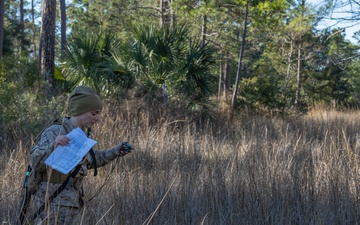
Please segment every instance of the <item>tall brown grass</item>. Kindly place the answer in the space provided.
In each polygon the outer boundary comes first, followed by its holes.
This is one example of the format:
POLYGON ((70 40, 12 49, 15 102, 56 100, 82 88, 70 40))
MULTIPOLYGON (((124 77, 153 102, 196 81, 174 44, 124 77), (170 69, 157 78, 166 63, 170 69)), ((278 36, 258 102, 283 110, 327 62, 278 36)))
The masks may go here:
MULTIPOLYGON (((95 197, 85 205, 81 224, 215 224, 360 224, 360 211, 358 181, 360 177, 358 131, 360 124, 360 119, 357 111, 343 112, 332 110, 313 110, 306 116, 285 119, 261 116, 239 116, 237 120, 230 123, 219 120, 195 120, 169 110, 146 110, 141 106, 124 103, 122 107, 111 107, 103 113, 101 122, 94 128, 92 137, 98 141, 97 149, 107 149, 124 140, 128 141, 137 148, 130 154, 100 169, 98 177, 94 177, 90 174, 85 185, 86 198, 95 197)), ((12 224, 20 198, 20 189, 28 161, 29 147, 21 138, 14 149, 1 149, 0 217, 3 224, 12 224)))

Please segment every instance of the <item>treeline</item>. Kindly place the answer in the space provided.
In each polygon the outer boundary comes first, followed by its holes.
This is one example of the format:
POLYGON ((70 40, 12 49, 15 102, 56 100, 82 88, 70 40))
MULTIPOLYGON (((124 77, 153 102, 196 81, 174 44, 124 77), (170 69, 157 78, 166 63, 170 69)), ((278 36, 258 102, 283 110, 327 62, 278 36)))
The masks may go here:
POLYGON ((330 28, 318 29, 318 25, 325 17, 330 17, 335 5, 330 1, 315 5, 305 0, 299 1, 273 0, 269 1, 209 0, 205 1, 193 0, 150 0, 146 1, 126 0, 97 1, 83 0, 70 1, 58 0, 30 1, 22 0, 6 1, 0 0, 4 5, 0 11, 0 49, 1 123, 7 123, 24 117, 33 118, 45 104, 50 105, 76 85, 83 84, 92 86, 105 98, 113 99, 117 96, 163 102, 183 106, 191 111, 208 112, 220 107, 230 112, 241 112, 243 108, 272 113, 286 113, 292 110, 304 113, 310 107, 317 105, 344 107, 358 107, 360 102, 360 80, 359 45, 345 39, 345 30, 341 28, 330 28), (19 111, 19 105, 25 108, 19 111))

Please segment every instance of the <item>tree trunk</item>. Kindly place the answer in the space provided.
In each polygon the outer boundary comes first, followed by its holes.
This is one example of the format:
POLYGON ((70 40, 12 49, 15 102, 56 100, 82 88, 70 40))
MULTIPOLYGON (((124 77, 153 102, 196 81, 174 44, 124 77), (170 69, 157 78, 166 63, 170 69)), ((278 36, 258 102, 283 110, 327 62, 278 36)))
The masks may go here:
POLYGON ((60 11, 61 29, 61 49, 63 52, 66 48, 66 18, 67 20, 66 13, 66 5, 65 0, 61 0, 59 1, 60 5, 60 11))
POLYGON ((301 80, 302 74, 302 58, 301 60, 302 54, 302 41, 300 41, 300 43, 298 47, 298 51, 297 68, 297 81, 295 97, 295 105, 298 109, 300 107, 301 99, 301 88, 302 84, 301 80))
MULTIPOLYGON (((40 37, 38 55, 39 58, 38 63, 39 68, 41 69, 42 65, 41 67, 42 57, 42 45, 43 45, 42 41, 43 27, 43 23, 42 26, 40 28, 40 37)), ((41 16, 42 20, 44 17, 44 7, 45 5, 44 0, 42 0, 42 5, 41 16)))
POLYGON ((24 43, 25 41, 24 24, 24 1, 22 0, 20 0, 19 11, 20 9, 20 54, 22 54, 22 53, 25 49, 24 43))
POLYGON ((49 85, 48 93, 48 97, 53 97, 55 93, 54 92, 54 76, 55 44, 55 30, 56 8, 56 0, 43 0, 42 17, 41 40, 40 39, 41 51, 41 71, 49 85))
POLYGON ((231 105, 231 116, 232 118, 235 109, 237 96, 238 89, 238 85, 240 81, 240 74, 242 66, 242 62, 244 51, 246 34, 247 30, 248 11, 249 5, 249 1, 247 1, 246 4, 246 9, 244 21, 244 29, 242 39, 242 43, 240 49, 238 65, 237 73, 236 77, 235 88, 234 88, 232 100, 231 105))
POLYGON ((224 75, 223 68, 223 62, 221 59, 220 63, 219 74, 218 92, 218 99, 220 99, 222 95, 223 89, 222 90, 223 86, 224 75))
POLYGON ((33 36, 32 34, 33 48, 34 59, 38 58, 37 57, 36 46, 35 40, 36 38, 36 34, 35 17, 34 0, 31 0, 31 8, 32 22, 33 36))
POLYGON ((225 59, 220 62, 220 67, 219 82, 218 93, 218 97, 219 99, 222 98, 226 100, 227 102, 228 98, 229 88, 230 83, 229 80, 230 80, 229 75, 229 67, 228 52, 226 52, 225 54, 224 52, 225 58, 225 59))
MULTIPOLYGON (((301 92, 302 80, 301 82, 302 76, 302 69, 303 65, 302 61, 303 53, 302 51, 304 39, 303 38, 304 34, 302 34, 299 40, 298 48, 297 65, 297 81, 296 85, 295 102, 295 107, 299 110, 301 106, 301 92)), ((304 17, 305 13, 305 0, 302 0, 301 3, 301 16, 304 17)))
POLYGON ((223 85, 224 83, 223 90, 223 96, 227 101, 228 99, 230 88, 230 75, 229 58, 229 52, 227 51, 225 55, 224 73, 224 78, 223 85))
POLYGON ((175 19, 172 11, 171 8, 169 0, 160 0, 160 12, 161 10, 160 23, 159 21, 160 27, 166 26, 164 27, 169 27, 174 25, 175 19))
POLYGON ((4 33, 4 0, 0 0, 0 59, 3 55, 3 49, 4 33))
POLYGON ((207 26, 207 17, 205 13, 202 18, 203 19, 202 32, 202 45, 204 46, 206 44, 206 40, 207 26))
POLYGON ((160 0, 160 4, 159 9, 160 7, 160 14, 161 12, 159 23, 160 27, 163 27, 164 23, 165 6, 163 5, 165 5, 164 0, 160 0))
MULTIPOLYGON (((170 5, 171 19, 171 26, 174 27, 175 27, 176 22, 176 18, 175 11, 173 9, 172 5, 170 5)), ((170 0, 171 4, 173 3, 173 0, 170 0)))

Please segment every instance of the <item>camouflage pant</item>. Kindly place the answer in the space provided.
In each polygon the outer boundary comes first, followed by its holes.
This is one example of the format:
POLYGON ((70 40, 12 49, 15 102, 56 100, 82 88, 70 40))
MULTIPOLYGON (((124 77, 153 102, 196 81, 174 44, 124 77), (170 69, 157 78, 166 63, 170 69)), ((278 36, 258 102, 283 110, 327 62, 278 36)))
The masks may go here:
MULTIPOLYGON (((82 207, 82 201, 79 195, 79 191, 75 190, 72 185, 69 189, 65 188, 49 205, 45 205, 44 210, 40 214, 36 224, 53 225, 66 225, 79 224, 78 217, 79 219, 82 207)), ((41 182, 38 189, 34 196, 34 202, 37 210, 45 204, 45 199, 47 199, 58 189, 61 184, 55 184, 53 183, 41 182)))
POLYGON ((40 224, 45 225, 73 225, 80 224, 80 211, 82 211, 78 208, 73 207, 69 206, 56 206, 53 204, 51 204, 50 209, 46 210, 46 211, 41 213, 37 220, 35 224, 40 225, 40 224))

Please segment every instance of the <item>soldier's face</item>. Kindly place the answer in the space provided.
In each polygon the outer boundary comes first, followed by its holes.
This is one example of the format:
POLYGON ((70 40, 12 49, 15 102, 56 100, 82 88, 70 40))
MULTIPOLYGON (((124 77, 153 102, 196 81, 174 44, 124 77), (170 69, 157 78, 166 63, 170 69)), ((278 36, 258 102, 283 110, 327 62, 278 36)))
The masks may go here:
POLYGON ((91 128, 94 124, 98 122, 100 118, 100 111, 91 111, 93 112, 88 112, 80 115, 79 117, 80 121, 80 127, 87 128, 91 128))

